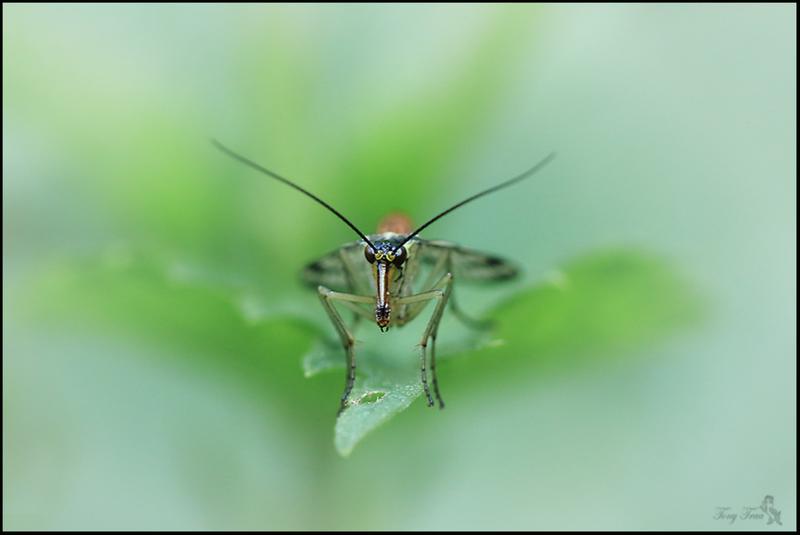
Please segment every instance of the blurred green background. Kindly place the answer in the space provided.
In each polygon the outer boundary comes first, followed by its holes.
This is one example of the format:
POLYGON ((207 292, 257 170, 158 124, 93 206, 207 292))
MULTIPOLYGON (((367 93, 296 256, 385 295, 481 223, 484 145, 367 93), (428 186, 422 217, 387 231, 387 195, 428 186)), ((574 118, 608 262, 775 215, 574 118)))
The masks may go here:
MULTIPOLYGON (((3 508, 5 529, 769 529, 765 519, 714 520, 718 507, 756 507, 770 494, 787 530, 796 525, 796 6, 364 6, 44 6, 3 4, 3 508), (344 382, 343 368, 305 378, 301 358, 331 329, 315 294, 298 285, 299 268, 355 236, 351 230, 310 200, 229 160, 210 145, 211 137, 315 192, 369 233, 388 210, 403 209, 419 222, 473 193, 522 172, 554 149, 560 156, 536 178, 463 208, 438 222, 423 235, 504 255, 523 265, 523 279, 496 289, 456 289, 465 309, 498 315, 500 345, 452 355, 437 368, 447 410, 428 409, 420 398, 342 457, 334 447, 335 413, 344 382)), ((362 324, 357 358, 366 371, 381 341, 397 347, 415 378, 418 354, 411 351, 425 325, 417 322, 384 335, 362 324)), ((459 327, 449 320, 441 328, 457 344, 459 327)))

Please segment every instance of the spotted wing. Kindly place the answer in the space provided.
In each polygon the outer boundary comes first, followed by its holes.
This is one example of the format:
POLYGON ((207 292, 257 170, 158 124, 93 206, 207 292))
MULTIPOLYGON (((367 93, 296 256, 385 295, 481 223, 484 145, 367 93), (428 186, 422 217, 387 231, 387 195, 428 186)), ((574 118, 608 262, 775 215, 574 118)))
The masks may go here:
POLYGON ((329 253, 304 267, 300 273, 300 279, 306 285, 315 289, 321 285, 335 291, 352 293, 364 285, 364 281, 358 281, 354 279, 369 276, 368 264, 364 258, 364 242, 354 242, 342 246, 336 250, 329 253))
POLYGON ((420 261, 428 265, 435 265, 444 258, 445 268, 451 272, 456 280, 465 280, 479 282, 505 281, 514 277, 518 274, 519 270, 516 266, 501 258, 472 249, 441 241, 432 241, 420 240, 418 254, 420 261))

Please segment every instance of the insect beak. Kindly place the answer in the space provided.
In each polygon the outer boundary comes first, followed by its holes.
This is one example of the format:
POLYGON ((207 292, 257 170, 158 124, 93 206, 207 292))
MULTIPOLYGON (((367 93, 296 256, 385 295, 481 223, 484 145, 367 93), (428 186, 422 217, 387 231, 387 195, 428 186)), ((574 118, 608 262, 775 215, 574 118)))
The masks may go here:
POLYGON ((374 272, 376 279, 377 296, 375 313, 376 321, 382 332, 386 332, 390 323, 391 313, 389 286, 390 275, 393 267, 390 263, 384 262, 376 262, 374 266, 374 272))

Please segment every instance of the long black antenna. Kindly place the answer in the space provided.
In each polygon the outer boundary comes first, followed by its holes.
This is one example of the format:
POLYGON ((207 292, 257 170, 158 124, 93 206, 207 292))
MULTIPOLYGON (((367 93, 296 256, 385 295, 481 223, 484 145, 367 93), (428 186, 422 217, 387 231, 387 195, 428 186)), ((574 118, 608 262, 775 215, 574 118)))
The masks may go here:
POLYGON ((552 152, 532 168, 518 176, 504 182, 474 195, 460 202, 439 214, 428 221, 406 237, 394 250, 398 250, 408 241, 430 225, 447 214, 460 207, 478 198, 509 186, 515 183, 523 180, 533 175, 544 167, 555 158, 556 152, 552 152))
POLYGON ((271 171, 248 159, 234 152, 220 143, 219 141, 212 139, 212 144, 224 153, 244 164, 284 183, 303 193, 325 207, 348 225, 374 250, 375 248, 368 238, 354 225, 336 210, 326 203, 311 193, 301 187, 271 171))

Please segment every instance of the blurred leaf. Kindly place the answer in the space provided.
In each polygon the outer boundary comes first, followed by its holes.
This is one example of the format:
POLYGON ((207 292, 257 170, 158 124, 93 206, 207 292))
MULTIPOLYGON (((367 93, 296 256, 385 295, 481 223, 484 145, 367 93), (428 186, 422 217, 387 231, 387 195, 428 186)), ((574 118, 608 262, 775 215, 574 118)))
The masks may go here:
POLYGON ((35 274, 26 290, 26 307, 22 312, 41 323, 64 325, 72 331, 79 329, 135 341, 146 348, 163 347, 170 351, 153 351, 154 358, 175 360, 174 364, 195 368, 199 362, 216 373, 222 370, 239 374, 240 380, 265 397, 268 402, 282 401, 288 409, 316 413, 309 405, 330 403, 322 392, 318 397, 298 372, 298 358, 307 351, 311 339, 318 329, 299 314, 283 315, 260 313, 254 318, 239 296, 248 292, 222 283, 188 279, 176 274, 169 264, 153 262, 153 255, 118 251, 99 258, 58 262, 35 274))
POLYGON ((532 288, 499 306, 491 315, 499 325, 495 336, 508 342, 508 350, 532 354, 559 354, 590 350, 594 352, 620 351, 637 347, 677 328, 691 324, 700 318, 702 309, 699 299, 691 286, 665 259, 642 251, 619 249, 597 252, 572 262, 564 270, 553 275, 548 284, 532 288))

